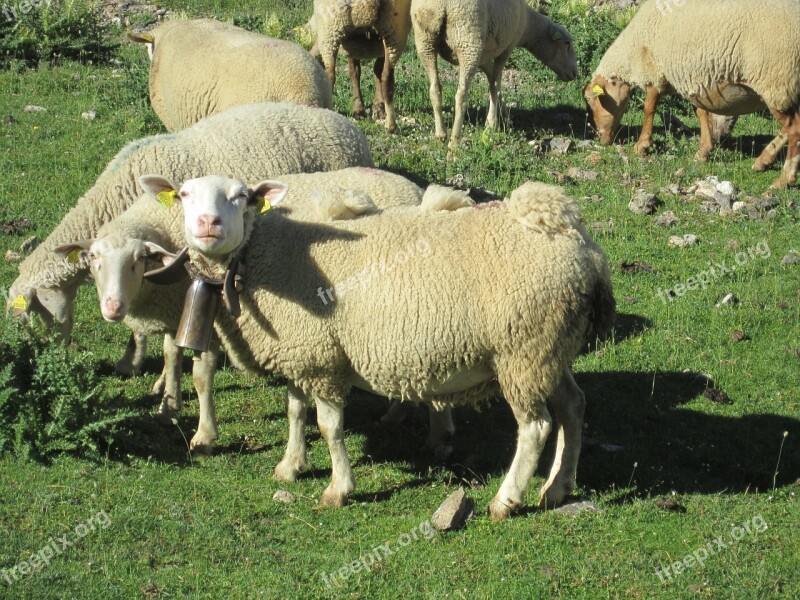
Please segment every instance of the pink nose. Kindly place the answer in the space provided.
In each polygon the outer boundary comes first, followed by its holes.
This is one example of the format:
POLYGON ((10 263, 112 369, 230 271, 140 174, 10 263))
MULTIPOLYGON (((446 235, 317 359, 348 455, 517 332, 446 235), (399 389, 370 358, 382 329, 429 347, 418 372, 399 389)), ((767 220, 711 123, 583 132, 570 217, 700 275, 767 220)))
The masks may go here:
POLYGON ((204 229, 209 230, 214 227, 217 227, 221 225, 221 218, 217 215, 213 215, 206 214, 198 216, 197 220, 197 224, 200 228, 204 229))
POLYGON ((116 299, 108 298, 103 302, 102 311, 104 318, 111 320, 120 320, 125 316, 124 309, 125 308, 123 303, 116 299))

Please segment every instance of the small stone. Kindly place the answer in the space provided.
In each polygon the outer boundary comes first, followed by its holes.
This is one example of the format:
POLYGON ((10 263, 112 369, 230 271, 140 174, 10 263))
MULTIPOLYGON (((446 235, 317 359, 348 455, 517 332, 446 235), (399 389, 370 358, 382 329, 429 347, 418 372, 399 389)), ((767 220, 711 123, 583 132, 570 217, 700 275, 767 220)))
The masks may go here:
POLYGON ((703 396, 707 399, 713 402, 721 404, 732 404, 733 400, 722 390, 720 390, 709 387, 703 392, 703 396))
POLYGON ((555 154, 564 155, 568 153, 572 145, 572 141, 568 138, 553 138, 547 143, 547 147, 551 153, 555 154))
POLYGON ((655 213, 657 209, 662 203, 655 195, 647 192, 643 189, 639 187, 636 191, 628 206, 629 209, 636 214, 645 215, 651 215, 655 213))
POLYGON ((723 196, 732 197, 737 194, 737 190, 733 183, 729 181, 722 181, 717 184, 716 188, 719 193, 725 195, 723 196))
POLYGON ((732 342, 736 343, 744 341, 750 340, 750 337, 740 330, 734 330, 731 334, 731 338, 732 342))
POLYGON ((796 254, 791 254, 791 253, 784 256, 781 261, 781 264, 788 265, 792 265, 796 264, 800 261, 800 257, 796 254))
POLYGON ((661 227, 671 227, 679 223, 679 220, 672 211, 666 211, 658 216, 654 218, 654 223, 661 227))
POLYGON ((277 490, 274 495, 272 499, 277 502, 287 504, 292 503, 296 501, 296 497, 291 492, 283 490, 277 490))
POLYGON ((598 177, 598 173, 594 171, 590 170, 583 169, 576 167, 570 167, 565 174, 566 177, 575 181, 595 181, 598 177))
POLYGON ((744 212, 746 210, 747 206, 746 202, 740 201, 735 201, 732 205, 732 211, 736 213, 744 212))
POLYGON ((14 262, 18 262, 22 260, 22 255, 12 250, 7 250, 5 254, 5 261, 10 263, 14 262))
POLYGON ((163 17, 168 12, 167 9, 163 8, 156 10, 155 14, 159 17, 163 17))
POLYGON ((733 306, 739 303, 738 298, 732 293, 728 293, 714 306, 717 308, 724 306, 733 306))
POLYGON ((43 112, 47 111, 46 107, 35 105, 28 104, 30 105, 25 105, 23 109, 24 112, 43 112))
POLYGON ((593 148, 594 144, 592 140, 582 140, 576 143, 576 149, 586 149, 593 148))
POLYGON ((669 185, 665 188, 664 189, 666 192, 676 196, 680 196, 681 194, 681 187, 676 183, 674 183, 669 185))
POLYGON ((81 113, 81 117, 85 120, 87 120, 91 121, 95 120, 97 115, 95 110, 92 110, 84 112, 81 113))
POLYGON ((76 72, 74 72, 71 76, 71 80, 75 82, 80 81, 81 77, 80 73, 76 72))
POLYGON ((36 236, 32 236, 22 242, 20 250, 23 254, 27 254, 31 252, 40 244, 40 240, 36 236))
POLYGON ((465 488, 461 487, 453 493, 440 505, 431 518, 431 525, 439 531, 445 531, 456 530, 464 526, 474 513, 474 501, 466 496, 465 488))
POLYGON ((17 123, 17 121, 13 115, 9 114, 3 121, 4 126, 5 125, 13 125, 17 123))
POLYGON ((693 246, 699 241, 696 235, 692 234, 686 234, 682 236, 670 236, 668 240, 668 244, 675 247, 679 248, 683 248, 693 246))
POLYGON ((445 181, 446 185, 460 190, 464 190, 472 187, 472 183, 470 179, 462 173, 458 173, 449 178, 445 181))
POLYGON ((686 508, 673 499, 668 497, 659 497, 655 502, 656 507, 661 509, 675 512, 686 513, 686 508))
POLYGON ((775 219, 777 216, 777 212, 775 209, 771 209, 766 213, 765 217, 768 219, 775 219))
POLYGON ((620 264, 620 269, 627 273, 632 273, 649 272, 653 271, 653 267, 649 264, 637 261, 622 261, 620 264))
POLYGON ((600 508, 593 502, 587 500, 583 500, 563 505, 553 510, 554 513, 573 516, 583 512, 591 512, 604 513, 605 511, 600 508))
POLYGON ((585 161, 594 166, 600 163, 603 159, 601 153, 594 151, 587 155, 585 161))

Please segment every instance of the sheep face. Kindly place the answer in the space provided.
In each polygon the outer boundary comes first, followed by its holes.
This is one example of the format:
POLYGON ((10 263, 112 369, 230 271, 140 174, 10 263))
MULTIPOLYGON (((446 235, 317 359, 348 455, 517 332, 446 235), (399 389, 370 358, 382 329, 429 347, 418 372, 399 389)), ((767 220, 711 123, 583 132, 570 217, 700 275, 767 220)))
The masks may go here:
POLYGON ((557 24, 552 23, 548 30, 549 43, 536 45, 530 48, 535 57, 552 70, 561 81, 571 81, 577 78, 577 61, 571 36, 567 30, 557 24))
POLYGON ((624 115, 627 110, 631 89, 630 85, 615 78, 608 80, 601 76, 597 76, 585 87, 584 96, 594 128, 596 129, 601 142, 606 145, 611 143, 624 115))
POLYGON ((158 245, 151 242, 119 235, 112 235, 94 240, 85 240, 58 247, 55 251, 65 255, 69 261, 79 257, 87 259, 95 282, 100 302, 101 314, 106 321, 114 322, 122 320, 127 314, 129 307, 141 288, 145 269, 145 259, 149 258, 168 257, 173 256, 158 245))
POLYGON ((175 187, 166 179, 153 176, 145 176, 140 180, 146 191, 157 194, 172 193, 181 204, 184 212, 184 234, 189 247, 212 259, 224 259, 238 249, 244 241, 246 231, 245 216, 248 211, 264 211, 278 204, 287 191, 287 186, 281 182, 264 181, 251 188, 239 180, 218 176, 209 176, 187 180, 175 194, 175 187))

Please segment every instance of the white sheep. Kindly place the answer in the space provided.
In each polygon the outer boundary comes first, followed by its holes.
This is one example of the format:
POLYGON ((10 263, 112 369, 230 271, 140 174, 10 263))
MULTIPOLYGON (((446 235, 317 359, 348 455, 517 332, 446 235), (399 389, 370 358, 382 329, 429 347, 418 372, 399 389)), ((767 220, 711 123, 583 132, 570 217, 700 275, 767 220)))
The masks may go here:
MULTIPOLYGON (((164 370, 160 383, 164 390, 157 416, 164 421, 170 420, 183 404, 180 385, 183 353, 174 344, 189 281, 185 280, 167 285, 151 283, 144 276, 146 261, 151 260, 157 262, 148 269, 159 267, 161 262, 170 262, 175 253, 186 244, 183 235, 183 214, 180 203, 165 205, 152 195, 145 194, 119 216, 100 228, 94 239, 76 241, 56 248, 57 253, 70 257, 75 250, 87 259, 98 293, 102 317, 108 321, 123 321, 139 336, 164 334, 164 370)), ((329 172, 281 175, 281 180, 291 187, 279 210, 284 214, 298 221, 328 222, 349 219, 390 207, 419 205, 422 198, 422 189, 403 177, 373 168, 355 167, 329 172)), ((199 426, 190 443, 192 453, 209 454, 217 433, 212 395, 213 381, 219 354, 219 341, 213 340, 209 350, 193 363, 193 380, 199 399, 199 426)), ((431 444, 436 444, 444 436, 453 433, 449 412, 431 414, 431 444)))
POLYGON ((316 36, 316 46, 332 86, 335 82, 335 69, 337 53, 341 44, 353 35, 360 36, 367 32, 377 35, 382 41, 384 60, 380 83, 385 111, 385 126, 388 131, 393 131, 397 128, 394 107, 394 73, 395 67, 406 46, 411 27, 410 14, 410 0, 314 0, 314 9, 312 21, 316 36))
MULTIPOLYGON (((361 62, 367 60, 375 60, 373 67, 375 86, 375 92, 372 107, 372 119, 377 120, 385 120, 385 107, 381 90, 381 81, 384 65, 384 49, 382 40, 374 33, 367 32, 363 33, 357 32, 349 35, 341 41, 341 46, 347 54, 349 75, 353 100, 351 113, 356 118, 365 118, 366 114, 361 87, 361 62)), ((313 14, 308 22, 300 28, 305 30, 316 41, 316 19, 313 14)), ((315 42, 309 52, 314 56, 319 56, 319 51, 315 42)))
MULTIPOLYGON (((319 427, 328 444, 332 463, 332 480, 319 501, 325 505, 342 506, 355 486, 344 443, 342 408, 352 385, 391 398, 442 405, 475 403, 501 392, 511 407, 518 424, 517 450, 509 471, 488 510, 494 519, 503 519, 523 505, 525 492, 552 425, 546 402, 551 400, 559 425, 556 456, 540 502, 547 505, 558 504, 573 487, 580 444, 584 398, 569 372, 571 363, 586 342, 609 328, 615 311, 607 259, 581 226, 577 204, 555 187, 529 182, 513 192, 510 200, 484 207, 426 214, 408 208, 331 225, 292 222, 273 211, 256 220, 256 207, 264 197, 277 201, 284 190, 280 183, 264 182, 250 190, 240 181, 214 176, 184 182, 178 193, 184 208, 186 237, 194 267, 207 276, 222 276, 236 254, 247 266, 240 295, 241 315, 237 320, 225 311, 218 312, 215 329, 230 357, 251 370, 278 372, 289 379, 303 404, 310 396, 316 400, 319 427), (326 304, 319 290, 337 290, 326 304)), ((291 444, 278 468, 299 469, 306 457, 290 455, 291 444)), ((148 179, 150 193, 175 191, 169 180, 148 179)))
MULTIPOLYGON (((373 166, 366 137, 344 117, 328 110, 286 103, 264 103, 240 106, 206 119, 176 134, 152 136, 127 144, 108 165, 95 184, 77 203, 48 237, 19 265, 19 275, 10 288, 7 308, 25 320, 30 312, 38 314, 55 327, 63 339, 68 340, 72 332, 74 298, 80 285, 86 281, 88 266, 83 262, 69 263, 53 253, 53 248, 73 241, 93 237, 102 225, 121 213, 141 195, 139 176, 155 171, 165 173, 177 179, 198 176, 208 172, 223 172, 254 180, 268 173, 310 172, 340 169, 351 166, 373 166)), ((136 371, 142 363, 117 364, 121 371, 136 371)), ((140 339, 139 352, 126 352, 126 358, 145 359, 140 339)))
POLYGON ((502 72, 513 50, 518 47, 525 48, 552 70, 563 81, 572 81, 577 75, 577 64, 570 34, 563 28, 526 5, 525 0, 412 0, 411 13, 417 52, 427 74, 430 86, 430 97, 434 113, 436 138, 446 139, 446 130, 442 119, 441 90, 437 64, 437 55, 460 67, 450 148, 456 147, 460 139, 466 108, 470 83, 478 69, 484 72, 489 82, 490 99, 486 127, 493 129, 497 127, 502 104, 501 89, 502 72))
POLYGON ((636 87, 645 89, 644 122, 640 136, 634 147, 636 154, 645 155, 652 145, 653 116, 660 97, 669 93, 677 93, 695 105, 701 128, 700 147, 694 158, 705 162, 713 148, 712 130, 709 113, 742 115, 768 107, 781 126, 781 132, 755 161, 754 170, 761 171, 773 162, 783 143, 789 142, 787 157, 781 174, 773 184, 774 188, 795 184, 800 160, 800 111, 800 71, 797 67, 800 57, 800 4, 795 0, 767 0, 760 2, 745 0, 698 0, 675 6, 668 0, 647 0, 605 53, 584 93, 595 126, 602 142, 610 144, 626 111, 631 90, 636 87))
POLYGON ((127 34, 132 41, 146 44, 151 59, 149 82, 149 90, 152 107, 169 132, 179 131, 194 124, 199 120, 239 105, 261 102, 288 102, 332 108, 332 93, 330 83, 318 62, 303 48, 297 44, 247 31, 226 23, 210 19, 199 19, 187 21, 175 20, 163 22, 150 32, 127 34))

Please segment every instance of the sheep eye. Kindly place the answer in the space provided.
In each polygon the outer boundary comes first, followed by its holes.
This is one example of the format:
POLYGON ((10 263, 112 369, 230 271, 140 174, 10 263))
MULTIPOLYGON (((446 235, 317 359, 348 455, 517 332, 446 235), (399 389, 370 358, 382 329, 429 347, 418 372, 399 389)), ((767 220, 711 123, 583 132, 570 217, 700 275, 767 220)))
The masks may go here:
POLYGON ((181 190, 179 194, 181 198, 183 198, 184 199, 189 197, 189 195, 188 191, 182 190, 181 190))

